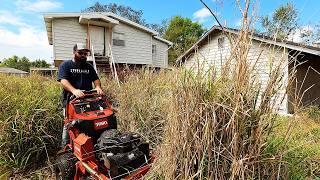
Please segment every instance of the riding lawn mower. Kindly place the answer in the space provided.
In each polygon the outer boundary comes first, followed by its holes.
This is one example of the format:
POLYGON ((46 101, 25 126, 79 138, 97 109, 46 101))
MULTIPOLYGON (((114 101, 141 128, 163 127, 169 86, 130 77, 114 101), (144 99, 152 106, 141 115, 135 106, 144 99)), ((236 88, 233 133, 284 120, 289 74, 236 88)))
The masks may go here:
POLYGON ((54 166, 55 174, 57 179, 72 179, 76 180, 85 179, 98 179, 102 180, 117 179, 124 179, 128 180, 139 179, 148 172, 154 160, 154 157, 149 149, 149 145, 139 134, 130 132, 121 132, 117 130, 117 120, 111 105, 104 95, 100 95, 95 91, 84 91, 85 96, 80 98, 73 96, 69 97, 66 109, 64 122, 67 127, 70 138, 69 143, 59 152, 54 166))

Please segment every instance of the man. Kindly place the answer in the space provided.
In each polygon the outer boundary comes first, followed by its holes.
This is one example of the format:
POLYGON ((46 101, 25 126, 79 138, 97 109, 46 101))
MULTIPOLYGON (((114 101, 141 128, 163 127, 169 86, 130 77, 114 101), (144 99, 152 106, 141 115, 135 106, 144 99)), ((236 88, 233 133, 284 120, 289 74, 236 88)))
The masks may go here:
MULTIPOLYGON (((84 97, 82 90, 93 90, 92 82, 93 83, 98 94, 103 94, 101 87, 101 83, 97 74, 92 65, 87 62, 87 56, 90 51, 85 45, 81 43, 76 43, 73 48, 73 60, 64 61, 59 67, 58 76, 58 80, 61 84, 63 88, 62 95, 62 100, 63 108, 65 109, 68 97, 73 94, 77 97, 84 97)), ((62 142, 61 146, 63 147, 69 142, 69 136, 66 125, 65 127, 64 125, 62 137, 62 142)))

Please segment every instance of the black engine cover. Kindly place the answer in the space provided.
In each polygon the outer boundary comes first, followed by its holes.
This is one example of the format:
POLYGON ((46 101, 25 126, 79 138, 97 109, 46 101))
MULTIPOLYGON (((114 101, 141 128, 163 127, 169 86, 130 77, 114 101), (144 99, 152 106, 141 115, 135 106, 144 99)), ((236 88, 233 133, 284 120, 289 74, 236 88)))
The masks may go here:
POLYGON ((104 162, 108 161, 111 167, 111 176, 117 176, 125 173, 129 170, 133 170, 142 166, 148 163, 148 159, 150 158, 150 152, 148 143, 144 141, 140 135, 136 133, 121 133, 115 129, 111 129, 103 132, 95 145, 95 149, 97 152, 96 156, 99 161, 104 162))

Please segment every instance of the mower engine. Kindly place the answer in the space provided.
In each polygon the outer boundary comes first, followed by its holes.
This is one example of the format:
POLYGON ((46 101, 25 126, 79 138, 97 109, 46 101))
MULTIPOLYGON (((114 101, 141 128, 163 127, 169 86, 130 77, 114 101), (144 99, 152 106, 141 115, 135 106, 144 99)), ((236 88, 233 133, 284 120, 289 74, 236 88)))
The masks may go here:
POLYGON ((124 176, 128 174, 132 171, 145 165, 149 163, 150 154, 149 149, 149 144, 145 141, 142 138, 139 134, 135 133, 121 133, 115 129, 111 129, 103 132, 94 147, 97 152, 96 157, 99 161, 105 165, 110 171, 110 176, 113 177, 117 176, 122 175, 124 176))

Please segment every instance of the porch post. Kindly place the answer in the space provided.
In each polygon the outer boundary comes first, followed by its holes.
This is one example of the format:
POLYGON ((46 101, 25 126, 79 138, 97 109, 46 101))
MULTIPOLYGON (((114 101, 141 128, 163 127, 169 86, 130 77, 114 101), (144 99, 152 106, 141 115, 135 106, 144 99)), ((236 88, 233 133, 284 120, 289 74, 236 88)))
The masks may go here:
POLYGON ((90 27, 89 22, 88 20, 87 27, 87 37, 86 42, 87 40, 86 44, 87 42, 86 46, 87 44, 87 48, 91 49, 90 36, 90 27))

